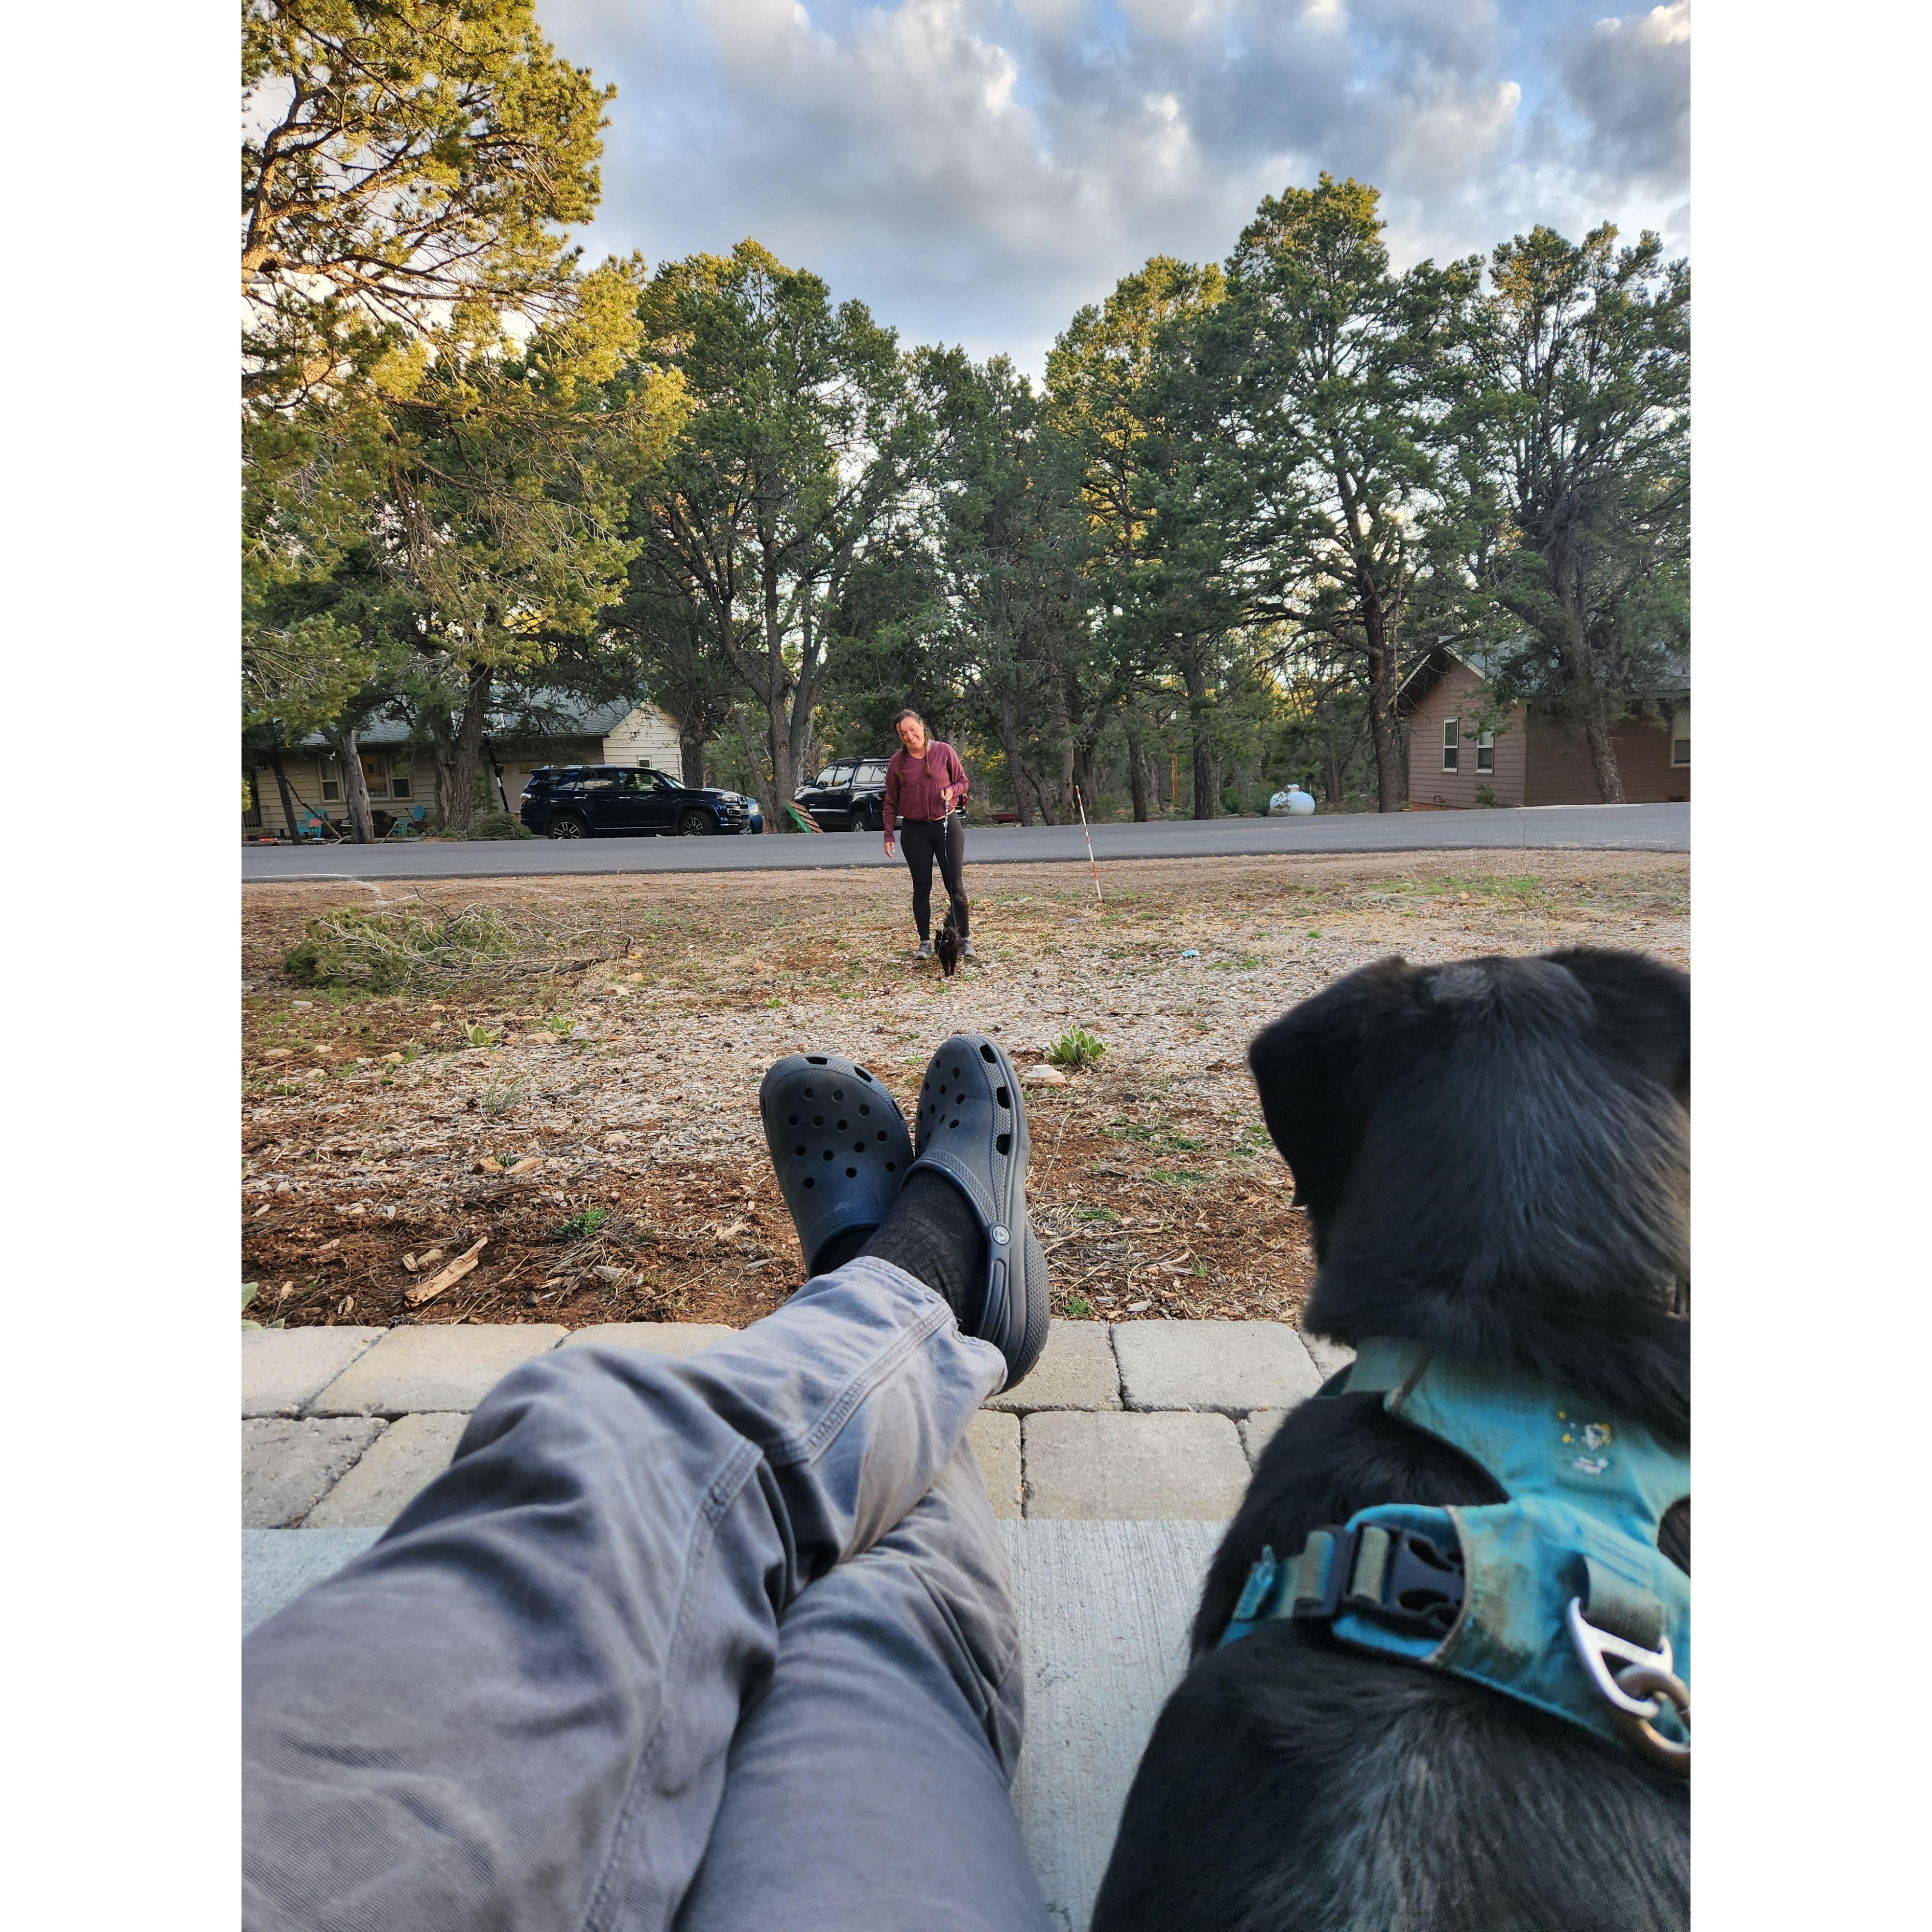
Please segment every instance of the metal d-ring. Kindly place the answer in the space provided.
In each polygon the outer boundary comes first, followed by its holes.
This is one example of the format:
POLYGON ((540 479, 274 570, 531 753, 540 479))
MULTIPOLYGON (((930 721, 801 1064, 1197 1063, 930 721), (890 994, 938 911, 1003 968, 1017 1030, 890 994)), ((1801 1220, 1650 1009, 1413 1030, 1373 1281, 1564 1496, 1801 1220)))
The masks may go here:
MULTIPOLYGON (((1654 1763, 1687 1778, 1690 1774, 1690 1745, 1688 1742, 1680 1744, 1660 1734, 1649 1721, 1618 1713, 1617 1720, 1637 1750, 1654 1763)), ((1690 1714, 1690 1694, 1688 1687, 1672 1672, 1646 1664, 1630 1664, 1616 1672, 1616 1682, 1621 1689, 1632 1697, 1643 1693, 1658 1693, 1670 1700, 1688 1732, 1690 1714)))

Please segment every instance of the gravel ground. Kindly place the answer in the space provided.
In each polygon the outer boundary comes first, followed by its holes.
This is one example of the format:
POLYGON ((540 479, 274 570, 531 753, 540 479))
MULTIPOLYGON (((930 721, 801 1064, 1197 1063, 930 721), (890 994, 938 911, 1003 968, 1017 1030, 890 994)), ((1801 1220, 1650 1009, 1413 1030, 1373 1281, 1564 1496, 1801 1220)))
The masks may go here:
POLYGON ((979 963, 950 982, 914 962, 904 874, 818 872, 476 882, 436 887, 252 885, 244 896, 243 1280, 260 1284, 253 1314, 286 1323, 752 1319, 776 1306, 800 1280, 798 1249, 764 1156, 755 1092, 769 1063, 793 1051, 833 1051, 860 1060, 907 1102, 938 1040, 956 1029, 986 1030, 1025 1066, 1076 1024, 1100 1036, 1106 1057, 1060 1087, 1027 1088, 1035 1151, 1030 1194, 1063 1317, 1294 1317, 1312 1264, 1287 1173, 1264 1135, 1243 1055, 1258 1026, 1340 974, 1394 952, 1419 962, 1582 943, 1636 947, 1688 968, 1688 862, 1676 854, 1480 854, 1114 863, 1101 916, 1085 876, 1066 866, 987 868, 970 880, 979 963), (495 910, 518 935, 517 955, 484 976, 440 977, 383 997, 290 984, 280 962, 310 919, 349 904, 495 910), (482 1240, 473 1268, 428 1298, 405 1299, 482 1240))

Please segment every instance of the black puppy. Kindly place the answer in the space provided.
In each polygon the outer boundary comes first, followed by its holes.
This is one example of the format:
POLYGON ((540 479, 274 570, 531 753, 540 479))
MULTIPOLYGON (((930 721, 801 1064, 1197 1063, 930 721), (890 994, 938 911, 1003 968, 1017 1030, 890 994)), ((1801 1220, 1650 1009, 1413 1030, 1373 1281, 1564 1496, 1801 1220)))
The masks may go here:
MULTIPOLYGON (((1378 1502, 1476 1504, 1504 1500, 1489 1475, 1453 1448, 1390 1418, 1372 1394, 1310 1400, 1291 1413, 1269 1445, 1210 1570, 1193 1629, 1193 1663, 1163 1712, 1133 1784, 1093 1922, 1094 1932, 1428 1928, 1430 1932, 1566 1932, 1688 1923, 1688 1784, 1522 1702, 1442 1673, 1369 1656, 1282 1620, 1215 1649, 1256 1556, 1299 1551, 1310 1532, 1378 1502)), ((1484 1363, 1514 1364, 1646 1426, 1665 1444, 1688 1444, 1688 977, 1639 955, 1580 950, 1417 968, 1394 959, 1357 971, 1292 1010, 1257 1036, 1249 1054, 1265 1119, 1310 1218, 1318 1274, 1304 1325, 1343 1342, 1395 1336, 1484 1363)), ((1666 1515, 1660 1546, 1688 1572, 1689 1498, 1666 1515)))

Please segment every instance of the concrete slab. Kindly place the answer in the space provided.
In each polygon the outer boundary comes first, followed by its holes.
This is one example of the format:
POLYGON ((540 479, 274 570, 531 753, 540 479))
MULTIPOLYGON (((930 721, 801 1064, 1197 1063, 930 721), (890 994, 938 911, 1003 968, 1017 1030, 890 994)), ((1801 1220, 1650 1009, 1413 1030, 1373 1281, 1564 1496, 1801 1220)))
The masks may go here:
POLYGON ((338 1327, 244 1331, 242 1336, 242 1413, 244 1418, 298 1416, 310 1400, 387 1332, 384 1327, 338 1327))
POLYGON ((1292 1406, 1317 1391, 1323 1378, 1298 1332, 1285 1324, 1270 1322, 1144 1321, 1114 1324, 1113 1334, 1126 1407, 1136 1410, 1202 1410, 1234 1416, 1256 1408, 1292 1406))
POLYGON ((1056 1320, 1050 1328, 1047 1342, 1034 1366, 1018 1387, 988 1398, 987 1408, 1018 1412, 1044 1409, 1115 1410, 1121 1407, 1119 1369, 1111 1342, 1109 1324, 1056 1320))
POLYGON ((1286 1408, 1254 1410, 1238 1424, 1243 1445, 1251 1466, 1257 1462, 1261 1454, 1288 1412, 1286 1408))
POLYGON ((1208 1522, 1067 1522, 1030 1520, 1003 1525, 1012 1564, 1027 1677, 1027 1729, 1012 1794, 1024 1836, 1058 1932, 1085 1932, 1127 1790, 1162 1702, 1184 1672, 1187 1631, 1220 1528, 1208 1522))
POLYGON ((395 1421, 307 1516, 306 1528, 386 1527, 449 1462, 469 1418, 466 1413, 426 1413, 404 1415, 395 1421))
POLYGON ((439 1324, 393 1328, 333 1382, 309 1405, 311 1415, 372 1414, 394 1416, 412 1412, 472 1411, 504 1374, 522 1362, 556 1346, 568 1331, 555 1324, 439 1324))
POLYGON ((1018 1418, 983 1409, 968 1424, 968 1438, 977 1457, 997 1519, 1018 1520, 1022 1516, 1021 1422, 1018 1418))
POLYGON ((374 1528, 340 1530, 244 1528, 242 1534, 242 1630, 244 1635, 374 1544, 381 1532, 374 1528))
POLYGON ((304 1516, 381 1434, 385 1424, 373 1418, 308 1419, 255 1418, 242 1422, 242 1514, 244 1526, 267 1528, 288 1526, 304 1516))
POLYGON ((722 1324, 656 1322, 598 1324, 572 1330, 560 1345, 563 1347, 595 1345, 638 1348, 674 1357, 688 1356, 737 1332, 722 1324))
POLYGON ((1357 1352, 1352 1346, 1300 1330, 1297 1331, 1324 1381, 1353 1363, 1357 1352))
POLYGON ((1232 1516, 1246 1486, 1251 1470, 1234 1423, 1223 1415, 1181 1413, 1142 1414, 1047 1412, 1027 1416, 1022 1424, 1026 1517, 1147 1521, 1157 1519, 1221 1520, 1232 1516))

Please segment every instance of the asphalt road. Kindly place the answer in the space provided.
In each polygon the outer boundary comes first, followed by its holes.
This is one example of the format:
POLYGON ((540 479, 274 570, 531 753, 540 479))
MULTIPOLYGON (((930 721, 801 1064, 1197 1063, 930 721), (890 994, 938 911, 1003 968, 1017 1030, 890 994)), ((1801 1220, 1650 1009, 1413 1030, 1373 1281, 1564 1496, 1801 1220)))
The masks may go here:
MULTIPOLYGON (((1616 850, 1688 852, 1690 808, 1682 803, 1326 815, 1106 824, 1092 828, 1093 851, 1099 860, 1452 850, 1616 850)), ((751 837, 608 838, 294 847, 244 846, 243 882, 406 880, 812 868, 902 864, 885 858, 878 834, 832 833, 751 837)), ((1069 826, 974 828, 968 835, 968 863, 1085 862, 1087 848, 1078 824, 1069 826)))

